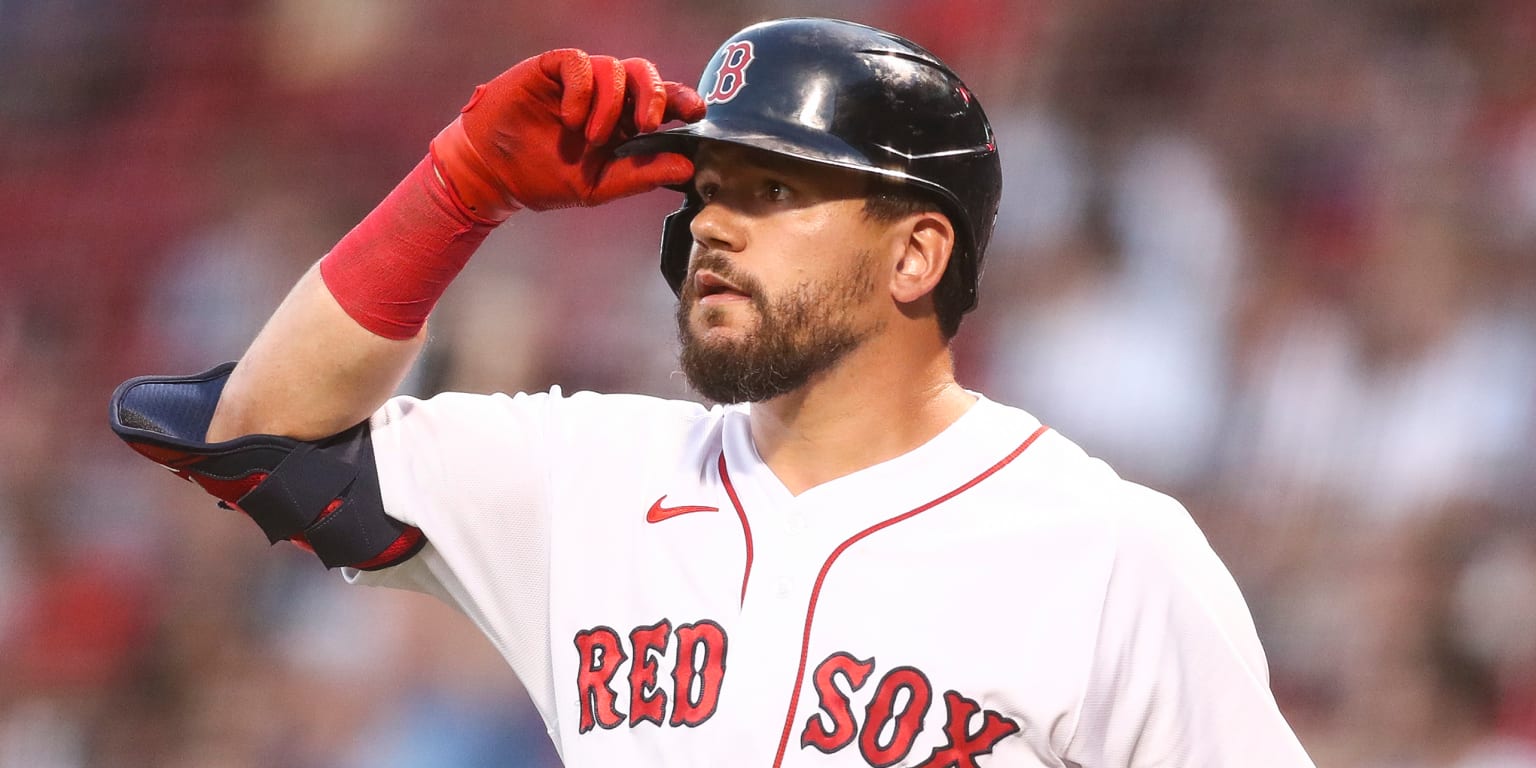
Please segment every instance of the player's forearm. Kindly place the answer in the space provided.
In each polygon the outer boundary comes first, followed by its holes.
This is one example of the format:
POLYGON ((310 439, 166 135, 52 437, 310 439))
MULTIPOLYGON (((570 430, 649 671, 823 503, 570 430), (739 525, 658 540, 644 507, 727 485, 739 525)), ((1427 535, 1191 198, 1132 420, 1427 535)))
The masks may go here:
POLYGON ((317 267, 307 271, 262 330, 231 375, 213 417, 206 440, 216 442, 247 434, 275 434, 301 439, 316 439, 335 434, 369 417, 397 389, 421 349, 426 332, 404 340, 388 339, 366 330, 346 314, 324 283, 317 267))
POLYGON ((312 440, 333 435, 365 419, 393 393, 419 351, 426 319, 443 293, 491 230, 521 207, 537 210, 596 204, 690 179, 693 169, 687 157, 667 154, 618 158, 613 148, 637 131, 656 130, 664 120, 702 118, 704 102, 691 88, 662 80, 649 61, 590 55, 571 48, 527 59, 478 89, 459 117, 432 141, 428 155, 300 281, 235 369, 223 392, 205 439, 218 441, 245 434, 262 433, 312 440))
POLYGON ((210 442, 255 432, 311 440, 327 437, 363 421, 393 393, 419 351, 426 319, 443 293, 494 225, 463 210, 453 199, 430 155, 417 164, 393 190, 300 279, 235 369, 221 397, 207 437, 210 442))

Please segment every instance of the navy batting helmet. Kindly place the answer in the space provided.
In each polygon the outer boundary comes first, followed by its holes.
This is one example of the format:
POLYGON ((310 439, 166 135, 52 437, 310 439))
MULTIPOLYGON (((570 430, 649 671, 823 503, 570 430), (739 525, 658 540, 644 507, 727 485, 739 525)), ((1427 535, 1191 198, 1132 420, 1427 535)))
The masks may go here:
MULTIPOLYGON (((702 75, 698 89, 708 103, 706 117, 699 122, 634 138, 620 148, 623 155, 668 151, 692 156, 700 140, 710 140, 751 147, 815 163, 856 170, 919 189, 950 217, 957 230, 957 246, 936 292, 936 302, 955 316, 974 308, 982 258, 993 231, 1001 189, 1001 170, 993 133, 980 104, 956 74, 931 53, 904 38, 864 25, 832 19, 795 18, 759 23, 739 31, 717 50, 702 75)), ((683 206, 664 220, 660 269, 674 292, 681 292, 692 247, 691 222, 703 205, 691 190, 683 206)))

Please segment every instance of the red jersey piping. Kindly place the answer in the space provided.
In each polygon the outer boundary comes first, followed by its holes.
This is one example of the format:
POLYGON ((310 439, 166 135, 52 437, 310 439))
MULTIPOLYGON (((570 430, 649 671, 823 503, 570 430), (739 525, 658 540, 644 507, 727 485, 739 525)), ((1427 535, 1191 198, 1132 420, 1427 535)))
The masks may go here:
MULTIPOLYGON (((773 766, 779 768, 783 761, 790 736, 793 729, 799 694, 803 682, 813 621, 820 590, 835 560, 852 545, 876 532, 911 518, 943 503, 970 489, 1006 466, 1024 452, 1048 427, 1042 425, 1015 449, 1001 460, 967 482, 949 492, 914 509, 871 526, 847 539, 830 554, 820 570, 813 587, 807 610, 797 673, 779 745, 773 766)), ((724 466, 722 454, 722 471, 724 466)))
POLYGON ((740 501, 728 474, 724 452, 722 451, 718 460, 718 469, 725 489, 736 511, 743 530, 745 543, 745 564, 741 589, 740 604, 743 606, 753 559, 753 543, 749 524, 740 501))

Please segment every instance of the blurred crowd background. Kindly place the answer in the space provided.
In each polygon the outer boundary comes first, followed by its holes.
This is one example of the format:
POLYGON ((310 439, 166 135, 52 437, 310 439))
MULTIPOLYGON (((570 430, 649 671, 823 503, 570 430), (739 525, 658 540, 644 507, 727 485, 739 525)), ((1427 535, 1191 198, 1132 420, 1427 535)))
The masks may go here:
MULTIPOLYGON (((964 383, 1032 412, 1136 480, 1183 499, 1245 591, 1269 655, 1276 696, 1320 767, 1536 767, 1536 54, 1536 3, 1524 0, 555 0, 0 0, 0 768, 555 766, 542 726, 504 664, 463 618, 421 596, 350 587, 287 544, 269 549, 254 526, 129 452, 106 429, 105 404, 114 385, 133 374, 193 372, 238 356, 290 284, 405 174, 475 86, 525 56, 562 46, 654 58, 669 77, 691 83, 716 45, 741 25, 777 15, 835 15, 888 27, 933 49, 966 75, 999 132, 1007 186, 978 309, 963 326, 956 350, 964 383)), ((655 270, 660 219, 678 200, 664 191, 595 211, 521 214, 491 238, 439 309, 432 346, 408 385, 414 393, 568 388, 689 396, 673 360, 672 298, 655 270)))

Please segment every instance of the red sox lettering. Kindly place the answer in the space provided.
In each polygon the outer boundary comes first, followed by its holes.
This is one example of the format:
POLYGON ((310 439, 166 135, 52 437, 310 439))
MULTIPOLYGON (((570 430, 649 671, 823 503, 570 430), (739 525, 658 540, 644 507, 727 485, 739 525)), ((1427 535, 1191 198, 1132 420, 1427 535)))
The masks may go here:
MULTIPOLYGON (((830 754, 848 747, 857 739, 859 751, 868 764, 877 768, 892 766, 906 758, 922 730, 923 723, 933 699, 933 689, 925 673, 911 666, 898 666, 885 673, 876 684, 861 725, 850 700, 836 685, 840 677, 852 692, 860 690, 869 682, 875 670, 875 659, 861 660, 844 651, 827 656, 817 667, 812 677, 822 711, 807 718, 800 740, 802 748, 811 747, 830 754), (902 691, 907 695, 899 713, 895 708, 902 691)), ((984 711, 979 726, 972 730, 971 721, 981 709, 978 703, 951 689, 943 694, 947 720, 943 729, 944 743, 937 746, 917 768, 978 768, 977 757, 988 754, 999 741, 1021 730, 1017 722, 991 710, 984 711)))
MULTIPOLYGON (((576 679, 580 708, 579 733, 648 723, 660 727, 698 727, 717 711, 726 670, 728 639, 721 625, 708 619, 673 627, 671 620, 663 619, 655 624, 634 627, 625 635, 602 625, 576 632, 574 639, 579 658, 576 679), (668 685, 661 666, 670 647, 676 652, 668 685), (628 686, 627 703, 614 683, 628 686)), ((886 768, 905 760, 916 745, 936 695, 927 674, 913 666, 897 666, 878 676, 874 657, 862 660, 842 650, 824 658, 811 675, 820 710, 805 719, 799 745, 830 754, 855 746, 868 766, 886 768), (857 709, 840 684, 851 693, 873 686, 867 705, 857 709)), ((942 732, 923 741, 935 744, 917 768, 981 768, 977 758, 990 754, 999 741, 1020 731, 1020 724, 951 689, 941 695, 946 717, 942 732)))
POLYGON ((655 625, 634 627, 625 639, 610 627, 600 626, 577 632, 574 639, 579 656, 577 686, 580 703, 579 733, 587 733, 595 727, 613 729, 627 721, 632 728, 646 722, 658 725, 698 727, 716 712, 725 673, 727 636, 720 624, 706 620, 674 627, 665 618, 655 625), (670 692, 659 683, 659 659, 675 637, 677 653, 671 676, 670 692), (627 676, 629 692, 628 715, 619 710, 619 695, 612 686, 621 665, 633 658, 627 676), (666 718, 669 702, 671 706, 670 718, 666 718))

